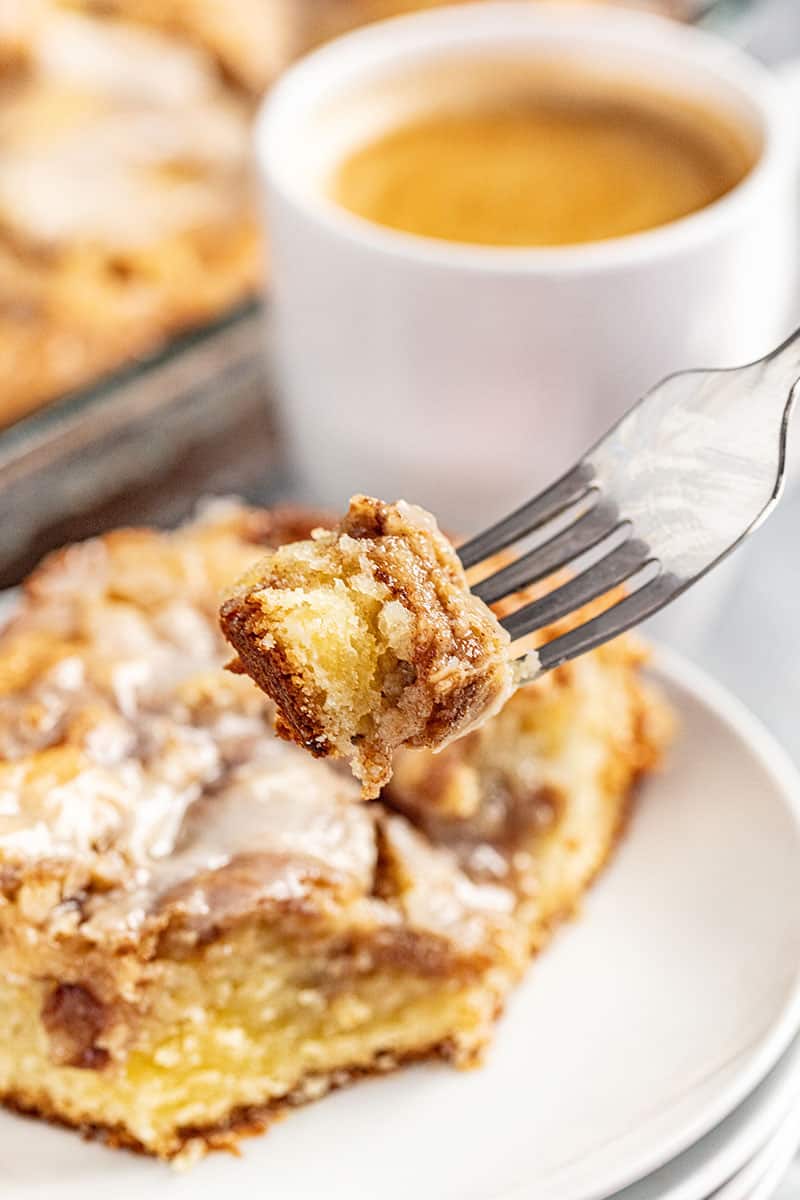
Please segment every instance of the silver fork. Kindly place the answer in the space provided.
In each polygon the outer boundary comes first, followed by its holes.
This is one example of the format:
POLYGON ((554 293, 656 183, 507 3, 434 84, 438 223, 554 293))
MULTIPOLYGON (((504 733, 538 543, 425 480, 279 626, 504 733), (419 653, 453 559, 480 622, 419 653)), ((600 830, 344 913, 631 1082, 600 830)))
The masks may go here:
POLYGON ((572 577, 501 619, 514 642, 566 616, 622 584, 625 593, 600 614, 545 642, 521 666, 521 683, 595 648, 654 614, 690 587, 755 531, 776 505, 784 486, 789 419, 800 375, 800 329, 777 349, 756 362, 735 369, 686 371, 670 376, 647 393, 577 464, 548 489, 457 550, 467 569, 532 535, 535 545, 474 586, 472 591, 491 605, 569 566, 572 577))

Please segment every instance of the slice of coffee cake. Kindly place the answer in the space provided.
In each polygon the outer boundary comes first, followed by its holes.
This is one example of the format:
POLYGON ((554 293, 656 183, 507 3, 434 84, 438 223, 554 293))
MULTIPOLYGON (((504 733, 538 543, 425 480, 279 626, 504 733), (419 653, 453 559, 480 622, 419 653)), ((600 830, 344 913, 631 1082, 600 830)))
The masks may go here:
POLYGON ((62 551, 33 574, 13 622, 0 637, 0 1021, 0 1096, 5 1103, 166 1158, 192 1156, 265 1126, 277 1108, 316 1097, 361 1073, 390 1069, 405 1060, 435 1054, 461 1065, 475 1061, 530 948, 540 945, 554 917, 570 909, 606 859, 627 811, 633 781, 657 756, 659 707, 638 679, 638 657, 627 641, 516 697, 499 718, 438 756, 405 751, 388 799, 361 805, 353 780, 274 736, 272 706, 249 679, 222 671, 225 654, 216 619, 219 596, 271 546, 309 536, 314 517, 216 506, 175 534, 126 530, 62 551))

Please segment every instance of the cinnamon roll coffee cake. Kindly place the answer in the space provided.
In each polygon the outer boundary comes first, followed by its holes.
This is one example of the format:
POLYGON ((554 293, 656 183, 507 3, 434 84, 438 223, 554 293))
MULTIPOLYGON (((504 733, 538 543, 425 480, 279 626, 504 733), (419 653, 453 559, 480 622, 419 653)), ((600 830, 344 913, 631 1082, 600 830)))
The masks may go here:
POLYGON ((301 512, 266 512, 218 501, 178 531, 122 530, 52 555, 32 576, 0 641, 0 1096, 7 1105, 161 1157, 189 1159, 265 1127, 276 1113, 363 1075, 432 1055, 463 1067, 479 1060, 510 988, 557 919, 568 914, 608 858, 629 812, 636 781, 656 765, 668 725, 661 705, 641 676, 642 650, 627 637, 515 693, 498 715, 436 756, 425 750, 402 750, 391 785, 377 801, 364 803, 350 775, 275 736, 273 705, 249 678, 224 671, 227 651, 218 627, 219 598, 270 548, 307 537, 320 518, 301 512))

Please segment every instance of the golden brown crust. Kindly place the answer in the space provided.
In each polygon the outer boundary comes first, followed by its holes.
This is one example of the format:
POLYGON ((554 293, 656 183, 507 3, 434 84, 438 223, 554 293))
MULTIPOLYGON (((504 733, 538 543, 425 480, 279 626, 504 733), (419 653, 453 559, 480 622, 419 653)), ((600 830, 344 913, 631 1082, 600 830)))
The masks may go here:
MULTIPOLYGON (((207 1125, 182 1127, 176 1131, 178 1146, 168 1157, 179 1160, 188 1150, 190 1162, 194 1155, 190 1152, 225 1151, 238 1155, 240 1140, 261 1135, 293 1109, 376 1074, 386 1075, 411 1064, 437 1059, 452 1063, 464 1070, 478 1064, 478 1058, 464 1058, 452 1043, 446 1039, 433 1045, 397 1056, 379 1053, 370 1067, 337 1071, 326 1079, 316 1077, 281 1099, 264 1104, 235 1108, 224 1120, 207 1125)), ((73 1122, 49 1106, 46 1100, 21 1093, 5 1095, 1 1100, 4 1106, 24 1116, 36 1117, 59 1127, 76 1129, 85 1140, 99 1142, 111 1148, 127 1150, 151 1157, 154 1150, 135 1138, 125 1126, 104 1124, 100 1122, 73 1122)), ((498 1007, 495 1017, 501 1015, 498 1007)))
POLYGON ((225 600, 220 609, 221 629, 237 655, 226 667, 231 672, 248 676, 276 704, 275 732, 286 741, 294 742, 315 757, 322 758, 334 754, 334 747, 326 735, 320 712, 320 698, 318 693, 312 693, 291 663, 283 647, 277 643, 266 649, 259 645, 262 637, 254 632, 259 623, 259 610, 251 604, 246 596, 235 596, 225 600))

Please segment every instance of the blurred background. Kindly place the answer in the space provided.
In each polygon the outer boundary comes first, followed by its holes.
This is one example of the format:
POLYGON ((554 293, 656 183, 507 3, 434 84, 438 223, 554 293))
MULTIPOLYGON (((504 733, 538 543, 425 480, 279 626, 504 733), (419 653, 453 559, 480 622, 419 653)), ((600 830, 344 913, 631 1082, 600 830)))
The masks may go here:
MULTIPOLYGON (((294 482, 276 418, 269 354, 269 266, 262 251, 252 192, 251 121, 264 91, 299 54, 347 29, 400 12, 435 6, 436 0, 37 0, 0 0, 0 587, 14 586, 46 550, 122 522, 171 524, 186 515, 204 492, 235 492, 262 503, 293 495, 294 482)), ((800 640, 795 625, 800 566, 796 548, 800 501, 795 491, 750 548, 654 623, 658 635, 694 656, 743 696, 800 760, 800 736, 793 714, 800 706, 800 640)), ((677 21, 697 22, 733 40, 787 75, 800 51, 800 2, 790 0, 629 0, 632 7, 651 8, 677 21)))

